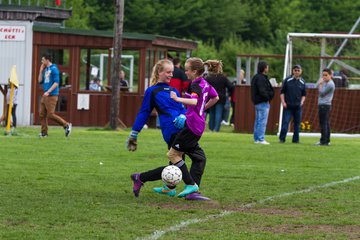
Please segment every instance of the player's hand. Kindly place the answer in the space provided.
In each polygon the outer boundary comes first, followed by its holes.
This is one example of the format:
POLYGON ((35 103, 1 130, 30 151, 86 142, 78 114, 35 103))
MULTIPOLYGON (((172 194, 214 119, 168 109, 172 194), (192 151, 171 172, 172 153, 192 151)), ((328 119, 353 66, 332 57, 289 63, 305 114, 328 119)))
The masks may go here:
POLYGON ((186 119, 186 116, 183 114, 181 114, 175 118, 173 122, 174 122, 174 126, 179 129, 182 129, 184 127, 186 119))
POLYGON ((171 91, 170 94, 171 99, 175 100, 175 102, 177 98, 177 94, 173 91, 171 91))
POLYGON ((136 131, 132 131, 129 136, 126 143, 127 143, 127 149, 130 151, 136 151, 137 147, 137 140, 138 132, 136 131))

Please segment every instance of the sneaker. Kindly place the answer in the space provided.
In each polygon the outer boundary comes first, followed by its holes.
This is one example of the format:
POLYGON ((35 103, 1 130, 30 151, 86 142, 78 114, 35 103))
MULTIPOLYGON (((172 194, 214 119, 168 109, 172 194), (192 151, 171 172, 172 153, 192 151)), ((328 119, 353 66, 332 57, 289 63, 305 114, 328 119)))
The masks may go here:
POLYGON ((221 125, 226 125, 226 126, 230 125, 230 123, 223 120, 222 119, 221 125))
POLYGON ((164 194, 170 196, 170 197, 174 197, 176 194, 176 189, 174 188, 175 189, 170 189, 169 187, 165 185, 166 186, 155 188, 153 188, 153 192, 154 191, 160 194, 164 194))
POLYGON ((329 143, 324 143, 318 142, 313 145, 320 146, 328 146, 331 144, 329 143))
POLYGON ((70 135, 72 127, 72 124, 70 123, 68 123, 65 128, 65 136, 68 137, 70 135))
POLYGON ((140 190, 143 185, 143 184, 140 179, 140 173, 135 173, 131 175, 131 178, 134 184, 133 187, 133 192, 135 196, 135 197, 139 197, 140 190))
POLYGON ((258 144, 260 142, 258 141, 254 141, 255 144, 258 144))
POLYGON ((279 143, 285 143, 285 140, 279 140, 279 143))
POLYGON ((184 190, 176 197, 183 197, 187 195, 198 191, 199 189, 198 185, 196 183, 193 185, 185 185, 185 186, 184 190))
POLYGON ((259 141, 258 144, 269 145, 270 143, 264 140, 263 141, 259 141))
POLYGON ((185 199, 188 200, 198 200, 209 201, 210 199, 210 198, 202 196, 200 192, 195 192, 190 194, 189 194, 185 196, 185 199))
POLYGON ((39 135, 39 138, 43 138, 48 137, 48 134, 46 133, 39 133, 38 137, 39 135))

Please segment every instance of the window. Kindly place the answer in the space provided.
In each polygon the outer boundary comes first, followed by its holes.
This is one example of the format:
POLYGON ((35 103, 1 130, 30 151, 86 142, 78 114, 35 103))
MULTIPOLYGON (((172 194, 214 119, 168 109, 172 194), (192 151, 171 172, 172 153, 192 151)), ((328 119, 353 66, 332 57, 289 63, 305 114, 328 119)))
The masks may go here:
POLYGON ((44 54, 48 54, 50 55, 52 59, 52 63, 56 64, 56 65, 65 67, 69 66, 70 58, 70 53, 69 49, 53 49, 42 47, 41 49, 40 47, 40 52, 39 61, 41 61, 41 59, 44 54))
MULTIPOLYGON (((79 90, 83 90, 98 91, 105 90, 111 88, 111 67, 112 62, 108 60, 112 49, 82 49, 80 57, 80 81, 79 90)), ((138 92, 139 65, 139 59, 140 55, 138 50, 122 50, 121 69, 125 74, 125 79, 129 83, 129 92, 138 92)))
POLYGON ((68 49, 54 49, 50 48, 42 47, 40 49, 39 60, 37 61, 41 62, 41 59, 44 54, 47 54, 51 56, 52 63, 57 65, 58 68, 60 73, 59 78, 60 78, 59 87, 62 88, 71 87, 70 74, 69 76, 70 66, 70 50, 68 49))
POLYGON ((81 49, 80 56, 80 75, 79 90, 83 90, 98 91, 105 90, 104 86, 108 86, 109 80, 110 79, 109 74, 110 73, 109 66, 110 64, 108 60, 109 53, 109 49, 81 49))

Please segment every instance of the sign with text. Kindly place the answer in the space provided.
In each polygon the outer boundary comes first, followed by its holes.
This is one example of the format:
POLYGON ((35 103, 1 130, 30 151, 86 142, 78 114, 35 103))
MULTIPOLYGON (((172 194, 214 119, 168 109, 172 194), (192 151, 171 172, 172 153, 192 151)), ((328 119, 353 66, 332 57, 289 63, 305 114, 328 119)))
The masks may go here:
POLYGON ((0 41, 25 41, 25 36, 26 30, 25 26, 12 26, 0 25, 0 41))

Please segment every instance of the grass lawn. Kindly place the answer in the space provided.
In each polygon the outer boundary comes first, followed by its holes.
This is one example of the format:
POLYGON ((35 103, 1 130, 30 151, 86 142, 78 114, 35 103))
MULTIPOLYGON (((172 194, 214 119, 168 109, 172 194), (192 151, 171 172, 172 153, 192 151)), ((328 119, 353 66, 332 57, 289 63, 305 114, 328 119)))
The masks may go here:
MULTIPOLYGON (((130 173, 147 170, 166 164, 166 147, 159 130, 147 129, 140 132, 137 152, 128 152, 125 148, 125 142, 130 130, 112 132, 99 129, 74 128, 70 138, 65 138, 61 127, 50 128, 48 138, 38 139, 39 127, 18 128, 19 136, 0 136, 1 145, 0 160, 0 239, 215 239, 360 239, 360 138, 332 138, 331 147, 319 147, 312 145, 319 140, 313 137, 301 137, 301 144, 279 144, 276 136, 266 136, 271 145, 254 145, 252 135, 231 133, 231 127, 224 127, 221 133, 206 132, 200 142, 207 156, 207 166, 200 189, 203 195, 210 197, 212 201, 198 202, 158 195, 152 191, 153 187, 161 186, 161 182, 147 182, 138 199, 133 196, 130 173)), ((183 183, 177 188, 182 191, 183 183)))

